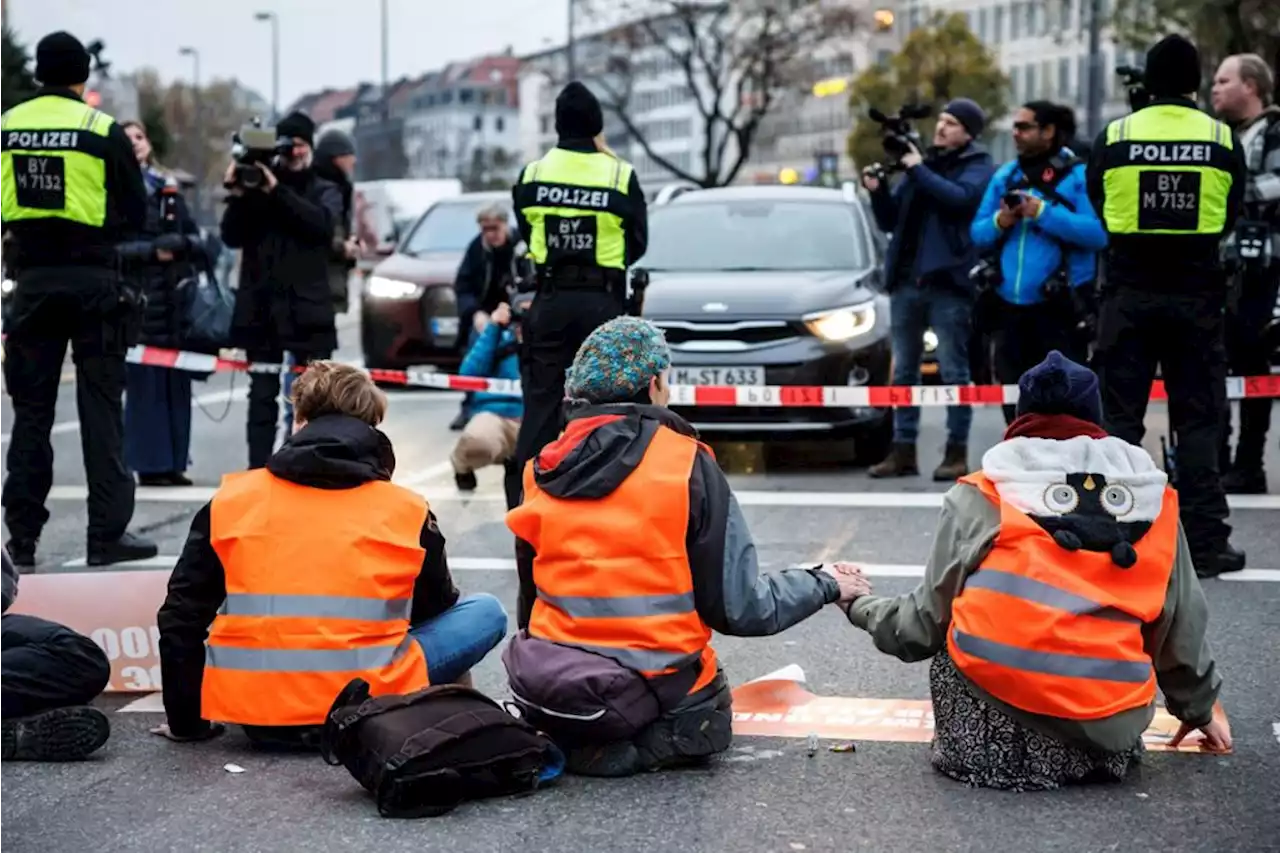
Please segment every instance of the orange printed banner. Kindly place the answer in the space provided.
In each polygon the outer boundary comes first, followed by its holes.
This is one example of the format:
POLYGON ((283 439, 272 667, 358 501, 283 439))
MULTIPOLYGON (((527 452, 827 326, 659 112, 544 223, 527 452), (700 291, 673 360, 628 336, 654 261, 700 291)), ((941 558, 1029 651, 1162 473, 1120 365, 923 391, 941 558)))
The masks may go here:
POLYGON ((22 575, 18 595, 9 612, 29 614, 62 624, 89 637, 103 649, 111 663, 111 678, 106 691, 133 693, 161 690, 157 613, 166 595, 169 571, 113 571, 22 575))
MULTIPOLYGON (((742 736, 803 738, 812 734, 824 739, 924 743, 933 740, 934 716, 931 701, 923 700, 823 697, 812 694, 804 685, 802 669, 794 665, 733 689, 733 732, 742 736)), ((1157 708, 1156 715, 1143 737, 1149 751, 1201 752, 1199 733, 1190 734, 1175 751, 1167 745, 1179 728, 1179 722, 1162 708, 1157 708)), ((1218 703, 1214 714, 1225 720, 1225 712, 1218 703)))

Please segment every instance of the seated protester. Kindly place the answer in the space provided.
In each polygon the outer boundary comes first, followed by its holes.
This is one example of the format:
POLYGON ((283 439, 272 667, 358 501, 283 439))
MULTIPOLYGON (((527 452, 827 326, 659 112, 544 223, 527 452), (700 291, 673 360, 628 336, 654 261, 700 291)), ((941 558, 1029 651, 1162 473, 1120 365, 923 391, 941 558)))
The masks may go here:
POLYGON ((417 494, 390 482, 396 461, 389 439, 376 427, 385 417, 387 399, 371 379, 354 367, 323 361, 313 363, 293 386, 294 433, 263 469, 227 475, 214 498, 197 513, 157 618, 167 724, 154 732, 175 740, 204 740, 220 733, 220 721, 242 725, 251 739, 260 746, 313 747, 331 703, 352 678, 367 680, 373 695, 410 693, 435 683, 469 683, 468 672, 504 637, 508 617, 497 599, 484 593, 460 599, 447 567, 445 540, 427 503, 417 494))
MULTIPOLYGON (((506 463, 513 455, 523 409, 522 395, 476 392, 471 401, 471 419, 467 422, 451 456, 457 488, 462 491, 472 491, 478 486, 474 471, 487 466, 506 463)), ((511 306, 504 302, 493 311, 490 324, 475 338, 460 367, 459 375, 503 379, 520 382, 518 323, 513 323, 511 306)))
POLYGON ((1206 637, 1207 607, 1178 518, 1177 495, 1145 450, 1104 433, 1097 376, 1054 351, 1019 381, 1018 416, 1001 441, 984 455, 982 471, 963 479, 947 493, 924 581, 913 592, 893 598, 859 596, 848 609, 850 621, 870 634, 877 648, 908 662, 932 658, 930 677, 936 723, 931 759, 937 771, 971 785, 1024 791, 1052 789, 1069 783, 1123 779, 1142 749, 1142 734, 1152 719, 1158 685, 1170 712, 1183 723, 1173 743, 1199 728, 1209 749, 1230 749, 1228 725, 1212 715, 1221 682, 1206 637))
POLYGON ((3 615, 0 619, 0 708, 3 760, 66 761, 83 760, 106 743, 110 734, 110 723, 104 712, 86 705, 105 690, 110 678, 110 665, 105 654, 93 641, 64 626, 31 615, 6 613, 17 596, 19 575, 6 548, 3 552, 3 615))
POLYGON ((527 719, 567 750, 567 770, 583 775, 618 776, 702 761, 729 748, 731 738, 730 688, 709 642, 713 630, 738 637, 775 635, 839 600, 848 600, 870 588, 858 573, 799 568, 761 576, 747 523, 713 455, 684 420, 666 410, 670 353, 661 331, 647 321, 627 316, 608 321, 587 337, 566 376, 571 409, 566 431, 525 468, 523 504, 507 514, 507 524, 517 537, 521 631, 503 654, 512 690, 527 719))

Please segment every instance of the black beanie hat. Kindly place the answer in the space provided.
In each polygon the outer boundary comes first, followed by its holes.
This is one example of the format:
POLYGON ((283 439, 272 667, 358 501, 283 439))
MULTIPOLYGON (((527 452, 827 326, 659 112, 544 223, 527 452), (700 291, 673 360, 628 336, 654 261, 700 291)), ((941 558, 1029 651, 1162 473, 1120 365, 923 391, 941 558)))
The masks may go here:
POLYGON ((85 47, 77 38, 65 31, 58 31, 50 34, 41 39, 36 48, 36 66, 34 75, 39 82, 46 86, 59 86, 66 87, 85 83, 90 75, 90 56, 85 47))
POLYGON ((1102 426, 1103 416, 1098 377, 1093 371, 1065 357, 1057 350, 1052 350, 1042 362, 1022 375, 1018 381, 1019 395, 1016 407, 1016 414, 1068 415, 1102 426))
POLYGON ((277 132, 279 136, 293 138, 303 138, 309 146, 314 144, 315 123, 309 116, 300 111, 294 111, 286 116, 277 123, 277 132))
POLYGON ((329 159, 341 156, 356 155, 356 145, 350 135, 338 129, 334 128, 323 133, 315 145, 315 153, 318 159, 329 159))
POLYGON ((1167 36, 1151 48, 1147 53, 1144 77, 1145 87, 1151 95, 1158 98, 1180 96, 1197 92, 1200 88, 1202 79, 1199 53, 1196 47, 1184 37, 1175 34, 1167 36))
POLYGON ((573 81, 567 85, 557 97, 555 113, 555 128, 559 137, 566 139, 588 139, 599 135, 603 130, 603 115, 600 103, 591 91, 581 82, 573 81))

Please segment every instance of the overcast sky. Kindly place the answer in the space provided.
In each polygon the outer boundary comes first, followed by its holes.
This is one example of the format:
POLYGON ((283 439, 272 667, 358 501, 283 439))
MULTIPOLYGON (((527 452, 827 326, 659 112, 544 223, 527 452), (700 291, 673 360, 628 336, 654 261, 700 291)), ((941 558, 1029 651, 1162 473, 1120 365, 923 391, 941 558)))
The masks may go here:
MULTIPOLYGON (((157 69, 166 80, 191 77, 193 61, 176 53, 181 45, 199 50, 202 78, 235 77, 270 101, 272 85, 270 23, 254 21, 255 11, 276 11, 280 21, 280 107, 309 91, 327 86, 344 87, 363 80, 378 82, 381 74, 379 0, 66 0, 6 0, 9 21, 32 51, 41 35, 64 28, 86 43, 98 37, 106 43, 104 58, 113 63, 113 71, 129 71, 146 65, 157 69)), ((389 79, 436 69, 451 61, 465 59, 513 46, 517 54, 533 52, 565 40, 568 0, 386 0, 389 14, 389 79)))

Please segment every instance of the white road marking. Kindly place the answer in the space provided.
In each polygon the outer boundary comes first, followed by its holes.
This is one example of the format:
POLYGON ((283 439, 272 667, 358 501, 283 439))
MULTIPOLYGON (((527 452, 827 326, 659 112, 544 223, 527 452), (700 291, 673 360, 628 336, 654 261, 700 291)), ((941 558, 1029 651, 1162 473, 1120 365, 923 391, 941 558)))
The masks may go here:
POLYGON ((129 703, 118 709, 117 713, 164 713, 163 694, 158 692, 145 695, 129 703))
POLYGON ((1278 743, 1280 743, 1280 722, 1276 722, 1272 724, 1273 732, 1275 736, 1278 743))

